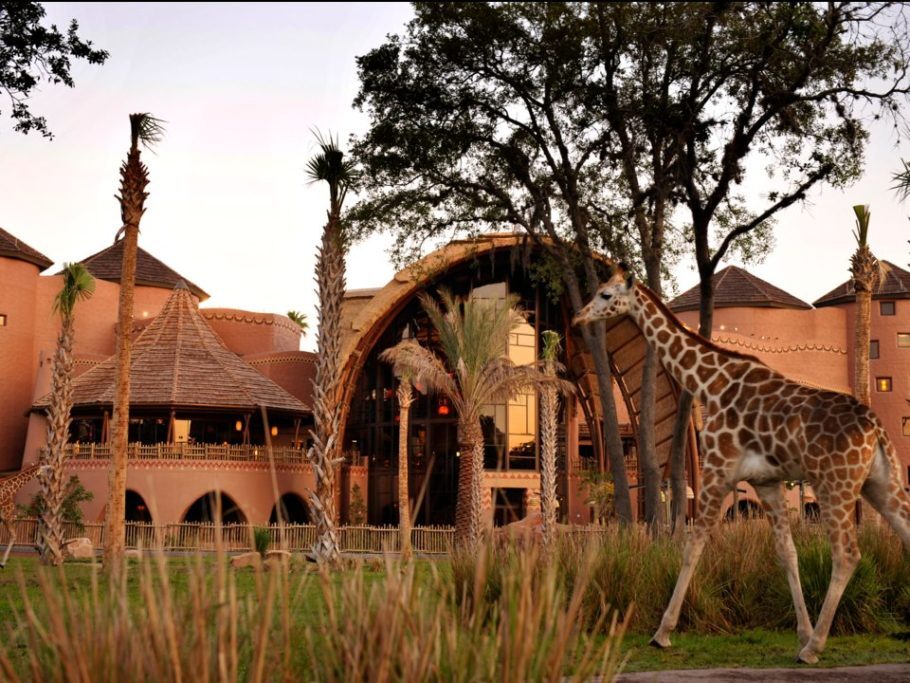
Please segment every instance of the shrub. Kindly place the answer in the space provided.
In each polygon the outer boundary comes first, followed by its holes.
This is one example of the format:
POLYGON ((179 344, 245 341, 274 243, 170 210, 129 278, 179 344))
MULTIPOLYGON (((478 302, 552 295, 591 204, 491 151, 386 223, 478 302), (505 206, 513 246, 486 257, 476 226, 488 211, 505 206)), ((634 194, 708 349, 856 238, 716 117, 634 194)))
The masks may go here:
POLYGON ((271 534, 269 528, 265 527, 255 527, 253 530, 253 542, 254 550, 264 557, 267 552, 271 544, 271 534))

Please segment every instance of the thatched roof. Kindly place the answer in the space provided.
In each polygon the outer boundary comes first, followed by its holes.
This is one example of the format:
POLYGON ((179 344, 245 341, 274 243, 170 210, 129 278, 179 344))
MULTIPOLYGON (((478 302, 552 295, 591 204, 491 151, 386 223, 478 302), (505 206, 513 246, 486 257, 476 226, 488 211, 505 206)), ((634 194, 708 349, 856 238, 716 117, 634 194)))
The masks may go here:
MULTIPOLYGON (((786 308, 793 309, 812 309, 809 304, 739 267, 729 266, 714 274, 712 278, 715 308, 736 307, 786 308)), ((700 288, 696 285, 669 302, 668 307, 675 312, 699 310, 700 302, 700 288)))
MULTIPOLYGON (((159 260, 141 248, 137 248, 136 275, 136 284, 142 286, 160 287, 170 289, 176 286, 178 282, 184 282, 191 292, 201 301, 208 299, 209 295, 199 287, 188 280, 159 260)), ((120 283, 121 276, 124 240, 120 239, 112 245, 80 261, 96 279, 120 283)))
MULTIPOLYGON (((224 409, 251 411, 260 407, 292 413, 310 412, 307 406, 251 366, 227 348, 201 315, 187 286, 180 282, 160 312, 133 343, 131 375, 131 406, 162 407, 181 409, 224 409)), ((113 403, 117 358, 113 356, 76 378, 73 385, 74 407, 109 406, 113 403)), ((34 404, 33 408, 40 409, 49 405, 50 395, 46 395, 34 404)))
MULTIPOLYGON (((910 299, 910 272, 903 269, 888 261, 882 260, 883 278, 880 287, 873 294, 873 299, 910 299)), ((817 300, 814 305, 820 307, 851 303, 855 301, 855 294, 851 278, 817 300)))
POLYGON ((39 267, 39 270, 45 270, 54 263, 47 257, 23 242, 8 232, 0 228, 0 257, 4 257, 29 262, 39 267))

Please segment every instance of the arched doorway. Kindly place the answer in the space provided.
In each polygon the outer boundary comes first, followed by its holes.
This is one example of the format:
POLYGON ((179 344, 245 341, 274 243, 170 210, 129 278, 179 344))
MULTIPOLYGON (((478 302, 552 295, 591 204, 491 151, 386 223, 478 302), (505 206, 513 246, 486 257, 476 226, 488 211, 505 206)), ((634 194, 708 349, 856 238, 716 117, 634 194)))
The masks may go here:
MULTIPOLYGON (((738 501, 738 505, 736 509, 738 519, 757 519, 764 517, 764 512, 759 503, 750 499, 743 499, 738 501)), ((734 507, 731 505, 727 510, 725 514, 725 521, 732 521, 734 518, 734 507)))
POLYGON ((270 524, 278 524, 278 511, 280 506, 282 521, 287 524, 306 524, 310 522, 309 510, 307 504, 298 494, 292 493, 285 493, 279 500, 278 504, 273 507, 269 520, 270 524))
POLYGON ((213 523, 217 518, 217 510, 221 510, 220 519, 222 524, 247 524, 247 518, 233 499, 228 494, 213 491, 198 498, 187 510, 182 521, 186 523, 213 523))
POLYGON ((153 519, 146 503, 141 495, 135 491, 127 489, 126 493, 125 508, 125 522, 152 523, 153 519))

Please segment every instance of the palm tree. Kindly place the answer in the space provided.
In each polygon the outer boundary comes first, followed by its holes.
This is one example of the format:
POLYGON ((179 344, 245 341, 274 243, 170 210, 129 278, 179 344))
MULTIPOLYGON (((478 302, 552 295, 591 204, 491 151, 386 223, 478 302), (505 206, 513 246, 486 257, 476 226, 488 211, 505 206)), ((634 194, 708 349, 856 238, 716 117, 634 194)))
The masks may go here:
POLYGON ((289 310, 286 316, 299 327, 303 336, 306 336, 309 326, 309 324, 306 313, 294 310, 289 310))
POLYGON ((330 201, 320 247, 317 253, 316 276, 319 307, 316 373, 314 381, 313 411, 314 417, 313 446, 309 454, 316 481, 316 489, 310 497, 317 528, 317 539, 312 551, 319 560, 335 566, 339 561, 339 549, 336 531, 335 468, 339 459, 341 440, 340 427, 341 405, 340 376, 341 312, 345 287, 345 263, 346 241, 340 212, 346 195, 356 178, 354 163, 346 160, 336 141, 330 137, 326 140, 317 135, 320 152, 307 163, 307 174, 312 182, 324 181, 329 185, 330 201))
MULTIPOLYGON (((557 433, 557 424, 559 404, 556 388, 551 386, 543 389, 541 393, 540 426, 541 454, 541 504, 543 545, 546 556, 552 551, 557 521, 556 465, 557 433)), ((548 376, 555 377, 557 373, 557 357, 560 347, 560 335, 554 331, 544 331, 542 348, 543 370, 548 376)))
POLYGON ((56 566, 62 563, 63 528, 62 509, 65 491, 64 475, 65 447, 68 437, 72 399, 74 322, 75 305, 78 301, 88 299, 95 290, 95 279, 81 263, 63 265, 63 287, 54 299, 53 310, 61 315, 61 325, 56 349, 52 362, 52 390, 48 416, 47 448, 41 456, 41 464, 47 466, 39 470, 37 475, 44 504, 39 517, 38 547, 42 562, 56 566))
POLYGON ((484 440, 480 422, 481 410, 484 405, 504 401, 525 390, 539 389, 555 384, 566 390, 566 383, 546 375, 536 366, 515 366, 505 354, 508 335, 520 322, 520 316, 513 310, 514 298, 506 303, 471 296, 459 302, 446 289, 439 290, 442 306, 424 292, 420 296, 420 300, 439 336, 442 358, 411 340, 405 340, 380 354, 380 359, 394 364, 396 375, 407 371, 414 379, 443 394, 450 400, 458 415, 458 438, 461 455, 459 466, 455 529, 455 547, 469 552, 477 550, 483 531, 481 491, 483 475, 484 440))
POLYGON ((870 389, 869 352, 871 332, 871 304, 873 291, 877 288, 880 280, 879 263, 868 246, 868 236, 870 213, 868 206, 857 205, 853 207, 856 217, 856 229, 853 234, 857 242, 857 248, 851 258, 851 275, 856 296, 855 341, 854 393, 857 399, 866 405, 870 405, 871 401, 870 389))
POLYGON ((123 239, 123 246, 116 346, 117 364, 111 438, 112 443, 105 533, 104 564, 113 575, 118 575, 122 566, 125 541, 125 506, 129 412, 131 352, 131 336, 139 226, 145 210, 146 189, 149 183, 147 167, 141 162, 139 144, 147 148, 161 140, 164 130, 162 121, 147 113, 130 114, 131 144, 127 158, 120 168, 121 179, 119 199, 121 210, 121 227, 115 240, 123 239))
POLYGON ((397 397, 399 405, 399 448, 398 453, 399 493, 399 523, 401 542, 401 560, 407 562, 410 558, 412 553, 411 540, 411 517, 409 493, 408 463, 409 412, 414 399, 411 382, 410 374, 405 370, 399 378, 399 384, 397 390, 397 397))

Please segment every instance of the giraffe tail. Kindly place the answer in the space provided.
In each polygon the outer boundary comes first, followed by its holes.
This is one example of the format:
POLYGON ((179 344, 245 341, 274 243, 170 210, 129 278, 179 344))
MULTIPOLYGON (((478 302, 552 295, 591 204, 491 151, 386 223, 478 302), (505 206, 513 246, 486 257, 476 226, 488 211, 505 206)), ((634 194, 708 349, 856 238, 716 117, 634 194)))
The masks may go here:
POLYGON ((902 469, 901 462, 896 449, 890 437, 881 422, 876 419, 875 423, 876 435, 879 447, 886 460, 892 479, 899 483, 902 482, 902 469))

